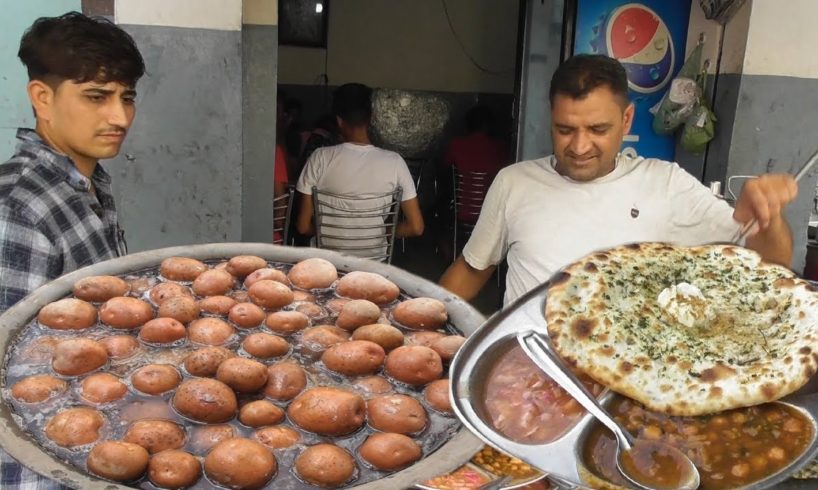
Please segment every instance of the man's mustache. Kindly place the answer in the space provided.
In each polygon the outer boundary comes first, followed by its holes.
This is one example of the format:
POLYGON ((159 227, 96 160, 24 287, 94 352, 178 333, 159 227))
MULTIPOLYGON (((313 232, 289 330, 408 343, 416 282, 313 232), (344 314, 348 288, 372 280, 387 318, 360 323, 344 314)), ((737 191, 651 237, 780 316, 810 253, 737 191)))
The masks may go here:
POLYGON ((97 135, 124 135, 128 132, 125 128, 120 127, 112 127, 97 132, 97 135))

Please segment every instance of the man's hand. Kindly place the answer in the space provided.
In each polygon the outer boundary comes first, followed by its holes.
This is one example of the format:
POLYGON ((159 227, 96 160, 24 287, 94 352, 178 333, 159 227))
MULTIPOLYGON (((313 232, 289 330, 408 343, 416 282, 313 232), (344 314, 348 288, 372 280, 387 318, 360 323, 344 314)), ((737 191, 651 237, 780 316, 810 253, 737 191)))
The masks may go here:
POLYGON ((765 174, 746 182, 736 204, 733 216, 735 220, 746 225, 751 219, 757 219, 757 229, 752 231, 753 236, 768 229, 771 224, 781 219, 783 210, 787 204, 794 200, 798 192, 798 187, 793 176, 786 174, 765 174))
POLYGON ((752 219, 757 219, 757 224, 747 237, 746 246, 758 252, 765 261, 790 267, 793 249, 792 235, 783 214, 784 207, 797 197, 798 188, 794 178, 786 174, 766 174, 753 179, 746 183, 737 202, 733 216, 735 220, 747 225, 752 219))

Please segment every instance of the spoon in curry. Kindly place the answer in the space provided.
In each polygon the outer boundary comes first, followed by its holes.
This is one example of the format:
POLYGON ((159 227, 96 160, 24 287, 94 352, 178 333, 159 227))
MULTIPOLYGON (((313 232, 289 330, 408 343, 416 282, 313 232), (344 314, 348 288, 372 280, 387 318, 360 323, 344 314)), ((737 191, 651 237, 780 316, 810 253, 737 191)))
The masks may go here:
POLYGON ((539 334, 530 331, 517 334, 517 339, 526 354, 558 384, 614 434, 617 440, 616 459, 617 468, 624 478, 638 488, 650 490, 692 490, 697 488, 701 482, 699 472, 690 459, 681 451, 667 444, 655 440, 635 439, 616 422, 599 403, 596 399, 564 364, 560 358, 539 334))

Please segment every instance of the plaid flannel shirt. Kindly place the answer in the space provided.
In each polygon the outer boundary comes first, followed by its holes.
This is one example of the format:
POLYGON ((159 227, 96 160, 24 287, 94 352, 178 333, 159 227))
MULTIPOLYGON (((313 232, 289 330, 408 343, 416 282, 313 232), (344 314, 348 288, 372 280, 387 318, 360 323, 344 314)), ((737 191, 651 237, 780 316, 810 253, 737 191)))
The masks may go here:
MULTIPOLYGON (((67 156, 57 153, 42 140, 35 131, 20 128, 17 133, 18 142, 14 156, 0 167, 0 313, 5 311, 36 288, 62 275, 82 267, 127 253, 122 230, 119 226, 109 176, 98 164, 90 180, 82 175, 67 156), (93 183, 96 196, 90 192, 93 183)), ((17 488, 23 490, 40 490, 66 488, 25 469, 0 449, 0 489, 17 488)))

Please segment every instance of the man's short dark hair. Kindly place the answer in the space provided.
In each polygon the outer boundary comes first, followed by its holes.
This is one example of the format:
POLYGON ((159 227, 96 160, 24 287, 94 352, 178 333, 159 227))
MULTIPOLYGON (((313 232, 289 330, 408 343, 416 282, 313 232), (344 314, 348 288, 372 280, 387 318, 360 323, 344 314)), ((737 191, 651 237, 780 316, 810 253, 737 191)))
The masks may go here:
POLYGON ((39 80, 54 86, 67 79, 80 83, 95 81, 102 83, 117 82, 132 88, 145 72, 144 61, 132 37, 122 29, 106 19, 99 17, 92 18, 77 12, 71 12, 58 17, 44 17, 37 19, 22 37, 18 55, 27 69, 30 80, 39 80))
POLYGON ((621 98, 624 105, 629 104, 627 75, 623 67, 616 59, 602 55, 581 54, 572 57, 563 62, 557 69, 552 77, 550 86, 549 99, 552 105, 557 94, 565 95, 573 99, 582 99, 592 91, 600 87, 606 87, 615 95, 621 98))
POLYGON ((491 109, 483 105, 477 105, 470 108, 467 112, 465 117, 466 123, 466 128, 468 133, 473 133, 479 131, 490 133, 493 129, 496 120, 494 114, 491 109))
POLYGON ((372 104, 371 99, 372 93, 372 89, 365 85, 357 83, 351 83, 343 85, 336 89, 333 95, 332 111, 335 116, 339 117, 349 125, 353 127, 357 127, 364 126, 369 124, 372 116, 372 104))

